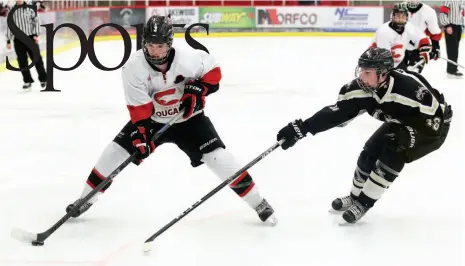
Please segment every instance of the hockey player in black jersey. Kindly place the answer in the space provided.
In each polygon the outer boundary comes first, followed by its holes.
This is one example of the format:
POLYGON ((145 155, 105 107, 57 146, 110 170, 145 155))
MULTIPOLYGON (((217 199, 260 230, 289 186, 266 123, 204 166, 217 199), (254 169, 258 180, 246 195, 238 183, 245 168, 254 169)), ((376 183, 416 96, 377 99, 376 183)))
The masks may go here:
POLYGON ((355 79, 341 88, 337 102, 333 105, 325 107, 304 121, 300 119, 293 121, 280 130, 277 135, 278 140, 285 139, 281 147, 286 150, 308 134, 314 135, 340 125, 344 125, 362 113, 366 112, 376 119, 384 122, 376 132, 369 138, 359 156, 353 179, 353 185, 348 196, 336 199, 331 203, 334 210, 343 212, 342 217, 347 223, 355 223, 362 218, 390 186, 398 176, 406 163, 411 163, 440 148, 446 139, 449 129, 452 116, 451 106, 447 104, 443 95, 429 84, 421 74, 394 69, 394 62, 390 51, 382 48, 369 48, 359 58, 355 79))

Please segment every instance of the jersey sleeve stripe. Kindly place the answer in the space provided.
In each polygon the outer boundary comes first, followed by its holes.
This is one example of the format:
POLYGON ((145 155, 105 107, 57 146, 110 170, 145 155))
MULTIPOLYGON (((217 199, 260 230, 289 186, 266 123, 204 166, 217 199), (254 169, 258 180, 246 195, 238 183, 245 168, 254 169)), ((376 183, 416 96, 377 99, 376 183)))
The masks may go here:
POLYGON ((372 94, 367 92, 363 90, 354 90, 344 94, 340 94, 338 97, 338 101, 343 101, 350 100, 356 98, 371 98, 372 96, 372 94))
MULTIPOLYGON (((430 115, 434 115, 439 105, 439 103, 436 98, 432 95, 432 101, 431 106, 427 106, 422 104, 419 102, 398 94, 392 93, 389 99, 393 99, 391 100, 399 103, 413 107, 418 107, 422 113, 424 113, 430 115)), ((428 88, 422 81, 415 76, 414 75, 403 72, 404 73, 398 72, 413 79, 420 84, 423 88, 428 88)))
POLYGON ((428 115, 435 115, 436 111, 439 106, 439 102, 433 97, 432 104, 431 106, 427 106, 420 103, 420 102, 416 101, 404 96, 394 93, 390 93, 392 94, 388 95, 384 102, 393 102, 401 104, 407 106, 415 108, 419 108, 420 112, 421 112, 428 115))
POLYGON ((222 77, 221 68, 219 67, 215 67, 204 75, 201 79, 202 82, 207 83, 213 85, 219 84, 220 81, 222 77))
POLYGON ((136 106, 128 105, 127 106, 128 109, 130 113, 131 120, 134 124, 142 120, 143 120, 147 119, 151 117, 153 113, 153 104, 154 103, 150 102, 145 104, 136 106))

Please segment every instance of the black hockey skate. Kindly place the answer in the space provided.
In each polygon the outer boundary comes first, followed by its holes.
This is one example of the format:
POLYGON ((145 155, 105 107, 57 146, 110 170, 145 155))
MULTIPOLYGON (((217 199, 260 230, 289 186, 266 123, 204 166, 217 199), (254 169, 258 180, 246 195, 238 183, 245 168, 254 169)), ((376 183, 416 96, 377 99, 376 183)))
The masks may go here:
MULTIPOLYGON (((78 217, 89 209, 92 205, 92 203, 87 202, 84 204, 72 214, 73 219, 78 217)), ((67 206, 66 211, 68 214, 74 207, 81 199, 78 199, 73 203, 67 206)))
POLYGON ((355 201, 356 202, 343 213, 342 218, 348 223, 353 224, 360 220, 367 212, 370 208, 363 205, 359 202, 355 201))
POLYGON ((345 211, 351 207, 356 201, 351 195, 340 198, 336 198, 332 203, 332 210, 329 211, 334 211, 341 212, 345 211))
POLYGON ((23 88, 22 86, 23 91, 30 91, 32 86, 32 83, 24 83, 23 88))
POLYGON ((277 221, 276 217, 274 215, 274 210, 271 206, 267 201, 268 200, 264 199, 262 201, 255 209, 259 217, 262 222, 266 222, 273 226, 276 225, 277 221))

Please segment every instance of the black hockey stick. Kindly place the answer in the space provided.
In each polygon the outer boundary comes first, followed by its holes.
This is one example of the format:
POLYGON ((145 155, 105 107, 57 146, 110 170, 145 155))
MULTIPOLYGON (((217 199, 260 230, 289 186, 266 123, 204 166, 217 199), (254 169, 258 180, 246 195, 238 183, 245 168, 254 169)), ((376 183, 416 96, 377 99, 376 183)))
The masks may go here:
POLYGON ((224 181, 214 189, 175 218, 169 223, 162 228, 150 237, 145 241, 143 250, 147 253, 152 250, 153 241, 159 236, 172 226, 183 218, 192 211, 218 192, 223 188, 232 182, 244 172, 263 159, 267 156, 284 142, 284 140, 279 140, 281 141, 277 142, 271 147, 257 157, 230 177, 224 181))
MULTIPOLYGON (((71 217, 73 213, 77 210, 99 191, 105 186, 110 183, 113 179, 139 155, 139 150, 138 150, 128 158, 119 166, 102 182, 99 185, 83 198, 64 216, 51 227, 47 230, 41 233, 35 234, 18 228, 14 228, 11 234, 13 238, 23 242, 28 242, 35 246, 42 246, 45 240, 59 228, 71 217)), ((153 141, 157 140, 160 136, 164 133, 184 114, 181 110, 179 114, 178 114, 164 125, 160 130, 156 132, 152 138, 153 141)))

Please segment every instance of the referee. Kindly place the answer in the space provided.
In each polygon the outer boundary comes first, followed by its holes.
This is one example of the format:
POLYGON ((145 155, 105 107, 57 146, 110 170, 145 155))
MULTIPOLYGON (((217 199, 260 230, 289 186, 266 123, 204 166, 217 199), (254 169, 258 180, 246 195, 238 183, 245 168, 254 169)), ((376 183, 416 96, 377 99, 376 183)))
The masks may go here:
MULTIPOLYGON (((18 8, 13 15, 13 20, 20 30, 33 39, 36 45, 38 46, 39 40, 38 36, 40 32, 39 17, 32 8, 27 7, 24 0, 17 0, 16 4, 18 8)), ((20 68, 27 68, 28 64, 28 54, 32 61, 33 55, 32 50, 22 43, 19 39, 15 38, 9 28, 7 26, 7 48, 11 49, 12 45, 11 40, 13 39, 14 50, 16 52, 18 64, 20 68)), ((46 87, 47 76, 41 55, 35 66, 38 74, 38 78, 42 88, 46 87)), ((24 83, 23 89, 30 90, 31 86, 34 81, 29 70, 21 71, 24 83)))
MULTIPOLYGON (((462 34, 462 28, 464 25, 465 13, 465 5, 463 0, 456 0, 454 1, 444 1, 440 9, 439 19, 442 26, 444 26, 445 35, 445 39, 447 51, 448 59, 457 63, 459 51, 459 45, 462 34)), ((463 75, 458 69, 456 65, 449 63, 447 65, 447 72, 450 76, 455 77, 462 77, 463 75)))

